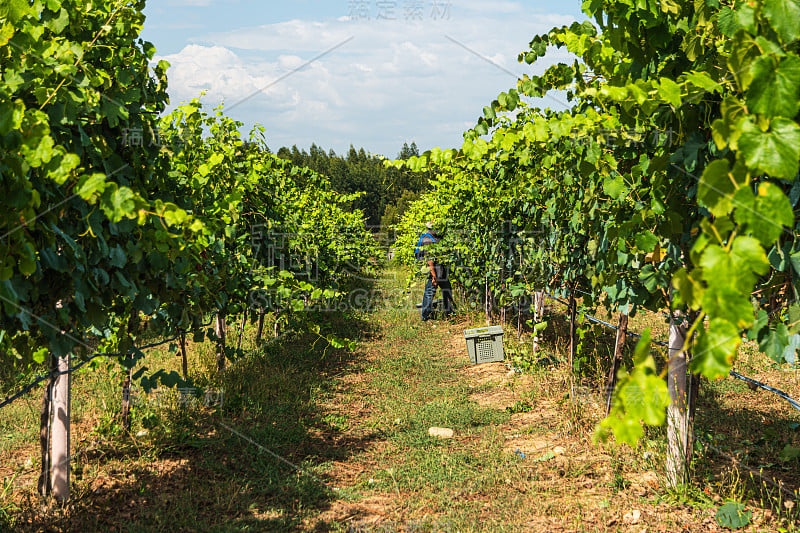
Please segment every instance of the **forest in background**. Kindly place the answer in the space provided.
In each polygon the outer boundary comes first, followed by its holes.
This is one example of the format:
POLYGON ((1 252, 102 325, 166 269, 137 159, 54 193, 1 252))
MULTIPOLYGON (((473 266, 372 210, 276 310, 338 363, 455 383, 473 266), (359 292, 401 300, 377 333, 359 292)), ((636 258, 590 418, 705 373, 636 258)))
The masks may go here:
MULTIPOLYGON (((290 148, 282 146, 277 152, 276 156, 290 161, 297 166, 306 167, 329 178, 333 189, 338 192, 345 194, 364 192, 363 196, 353 201, 352 208, 363 210, 368 226, 386 228, 398 223, 409 204, 419 197, 420 193, 429 188, 429 172, 414 172, 407 169, 388 168, 384 166, 382 156, 369 153, 363 147, 358 150, 351 145, 347 154, 338 154, 332 149, 327 151, 313 143, 308 151, 299 148, 295 145, 290 148)), ((404 160, 421 154, 415 142, 404 144, 397 157, 404 160)))

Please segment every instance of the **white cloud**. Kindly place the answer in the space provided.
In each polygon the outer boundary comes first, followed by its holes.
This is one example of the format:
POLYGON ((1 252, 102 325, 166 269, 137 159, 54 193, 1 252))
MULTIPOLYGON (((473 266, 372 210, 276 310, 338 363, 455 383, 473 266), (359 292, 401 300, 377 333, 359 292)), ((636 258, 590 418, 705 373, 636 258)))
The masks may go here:
MULTIPOLYGON (((416 22, 394 21, 357 21, 342 19, 323 21, 296 20, 201 36, 206 45, 190 44, 177 53, 159 58, 169 60, 170 95, 173 104, 196 97, 202 89, 208 92, 202 100, 212 106, 224 100, 233 117, 248 124, 264 123, 271 147, 287 144, 306 147, 313 142, 342 152, 350 143, 394 157, 404 141, 416 139, 421 148, 461 145, 461 132, 475 123, 483 107, 503 91, 515 86, 516 79, 503 70, 509 70, 519 77, 524 73, 539 73, 559 59, 546 56, 533 67, 517 63, 517 57, 533 36, 574 20, 570 16, 544 15, 521 17, 522 7, 518 2, 470 2, 459 3, 459 16, 449 20, 416 22), (307 61, 351 38, 349 42, 306 66, 307 61), (479 16, 465 17, 466 10, 484 12, 479 16)), ((556 105, 553 99, 543 101, 543 105, 556 105)))
POLYGON ((466 0, 458 0, 450 10, 454 10, 465 9, 474 12, 480 13, 499 14, 524 13, 524 7, 521 2, 503 1, 466 0))
POLYGON ((185 6, 206 7, 216 3, 229 2, 232 0, 167 0, 167 3, 171 5, 181 6, 185 6))

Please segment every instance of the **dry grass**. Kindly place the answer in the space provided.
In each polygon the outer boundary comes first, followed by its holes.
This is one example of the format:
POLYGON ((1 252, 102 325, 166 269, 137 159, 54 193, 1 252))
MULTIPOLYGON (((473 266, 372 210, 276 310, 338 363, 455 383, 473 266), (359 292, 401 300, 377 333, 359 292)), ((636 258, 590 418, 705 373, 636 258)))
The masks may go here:
MULTIPOLYGON (((798 415, 772 394, 751 391, 739 382, 704 383, 696 427, 699 443, 691 486, 679 493, 667 490, 662 480, 663 432, 650 429, 640 448, 601 446, 592 441, 594 427, 601 415, 600 385, 607 353, 597 348, 614 337, 599 331, 587 338, 586 378, 578 383, 576 403, 570 403, 567 368, 553 361, 564 358, 563 316, 555 308, 540 358, 520 376, 501 363, 468 366, 462 331, 482 321, 464 314, 452 322, 423 323, 401 298, 373 313, 331 318, 331 330, 362 341, 355 354, 308 349, 308 339, 298 338, 251 355, 209 385, 227 388, 224 408, 182 407, 172 398, 157 405, 147 402, 136 412, 133 435, 122 435, 116 427, 118 376, 98 373, 75 380, 79 408, 74 440, 74 500, 64 509, 43 509, 34 491, 37 465, 35 402, 15 406, 3 423, 11 436, 0 447, 0 473, 9 487, 0 500, 7 528, 23 531, 578 531, 719 531, 714 514, 727 498, 744 502, 754 515, 749 531, 797 530, 776 491, 764 480, 774 479, 790 491, 798 487, 797 463, 780 462, 776 455, 786 443, 798 446, 798 415), (454 438, 440 441, 427 435, 430 426, 453 428, 454 438), (272 452, 300 467, 301 473, 274 457, 272 452), (752 469, 764 477, 748 477, 752 469)), ((746 351, 738 364, 744 373, 800 396, 796 375, 746 351)), ((631 331, 653 326, 656 338, 666 332, 661 319, 643 313, 631 320, 631 331)), ((207 347, 192 346, 192 369, 198 377, 206 375, 207 347)), ((396 293, 398 280, 382 281, 385 291, 396 293)), ((178 360, 167 353, 155 356, 177 368, 178 360)))

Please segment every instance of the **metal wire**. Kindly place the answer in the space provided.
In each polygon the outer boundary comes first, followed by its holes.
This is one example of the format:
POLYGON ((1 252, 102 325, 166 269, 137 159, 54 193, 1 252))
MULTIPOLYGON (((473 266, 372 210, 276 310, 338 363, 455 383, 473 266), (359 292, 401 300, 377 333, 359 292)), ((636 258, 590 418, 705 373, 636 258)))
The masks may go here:
MULTIPOLYGON (((75 372, 93 360, 100 357, 126 357, 137 351, 141 351, 157 347, 175 341, 182 334, 188 333, 188 330, 181 330, 176 334, 168 339, 138 347, 134 347, 131 351, 123 353, 122 352, 96 353, 83 360, 79 363, 63 371, 54 370, 49 373, 37 376, 32 383, 0 402, 0 409, 9 405, 18 399, 29 393, 41 383, 48 379, 53 379, 59 376, 69 374, 75 372)), ((209 327, 213 321, 199 327, 203 328, 209 327)))
POLYGON ((787 401, 796 409, 800 412, 800 403, 791 397, 786 393, 751 378, 742 375, 732 370, 728 373, 733 377, 766 390, 775 394, 787 401))
MULTIPOLYGON (((742 375, 732 370, 729 373, 731 377, 741 380, 761 388, 777 395, 787 401, 796 409, 800 412, 800 403, 785 392, 748 377, 742 375)), ((616 331, 619 327, 589 315, 583 315, 587 320, 607 327, 616 331)), ((569 303, 558 298, 546 291, 542 291, 550 298, 568 307, 569 303)), ((655 341, 651 341, 652 344, 668 347, 668 343, 655 341)), ((627 332, 627 335, 641 339, 641 335, 633 332, 627 332)))

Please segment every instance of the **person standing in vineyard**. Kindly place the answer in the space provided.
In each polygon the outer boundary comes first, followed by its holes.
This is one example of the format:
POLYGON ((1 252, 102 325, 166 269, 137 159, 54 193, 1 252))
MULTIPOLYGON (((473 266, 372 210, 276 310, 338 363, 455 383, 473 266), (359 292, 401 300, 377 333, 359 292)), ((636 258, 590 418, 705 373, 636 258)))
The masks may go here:
POLYGON ((438 286, 442 290, 443 312, 445 318, 454 312, 452 289, 449 278, 449 267, 437 262, 425 248, 440 242, 441 236, 435 228, 435 221, 431 220, 426 224, 427 230, 421 235, 415 250, 415 256, 418 261, 425 262, 429 270, 423 295, 421 310, 421 317, 424 322, 432 317, 435 292, 438 286))

